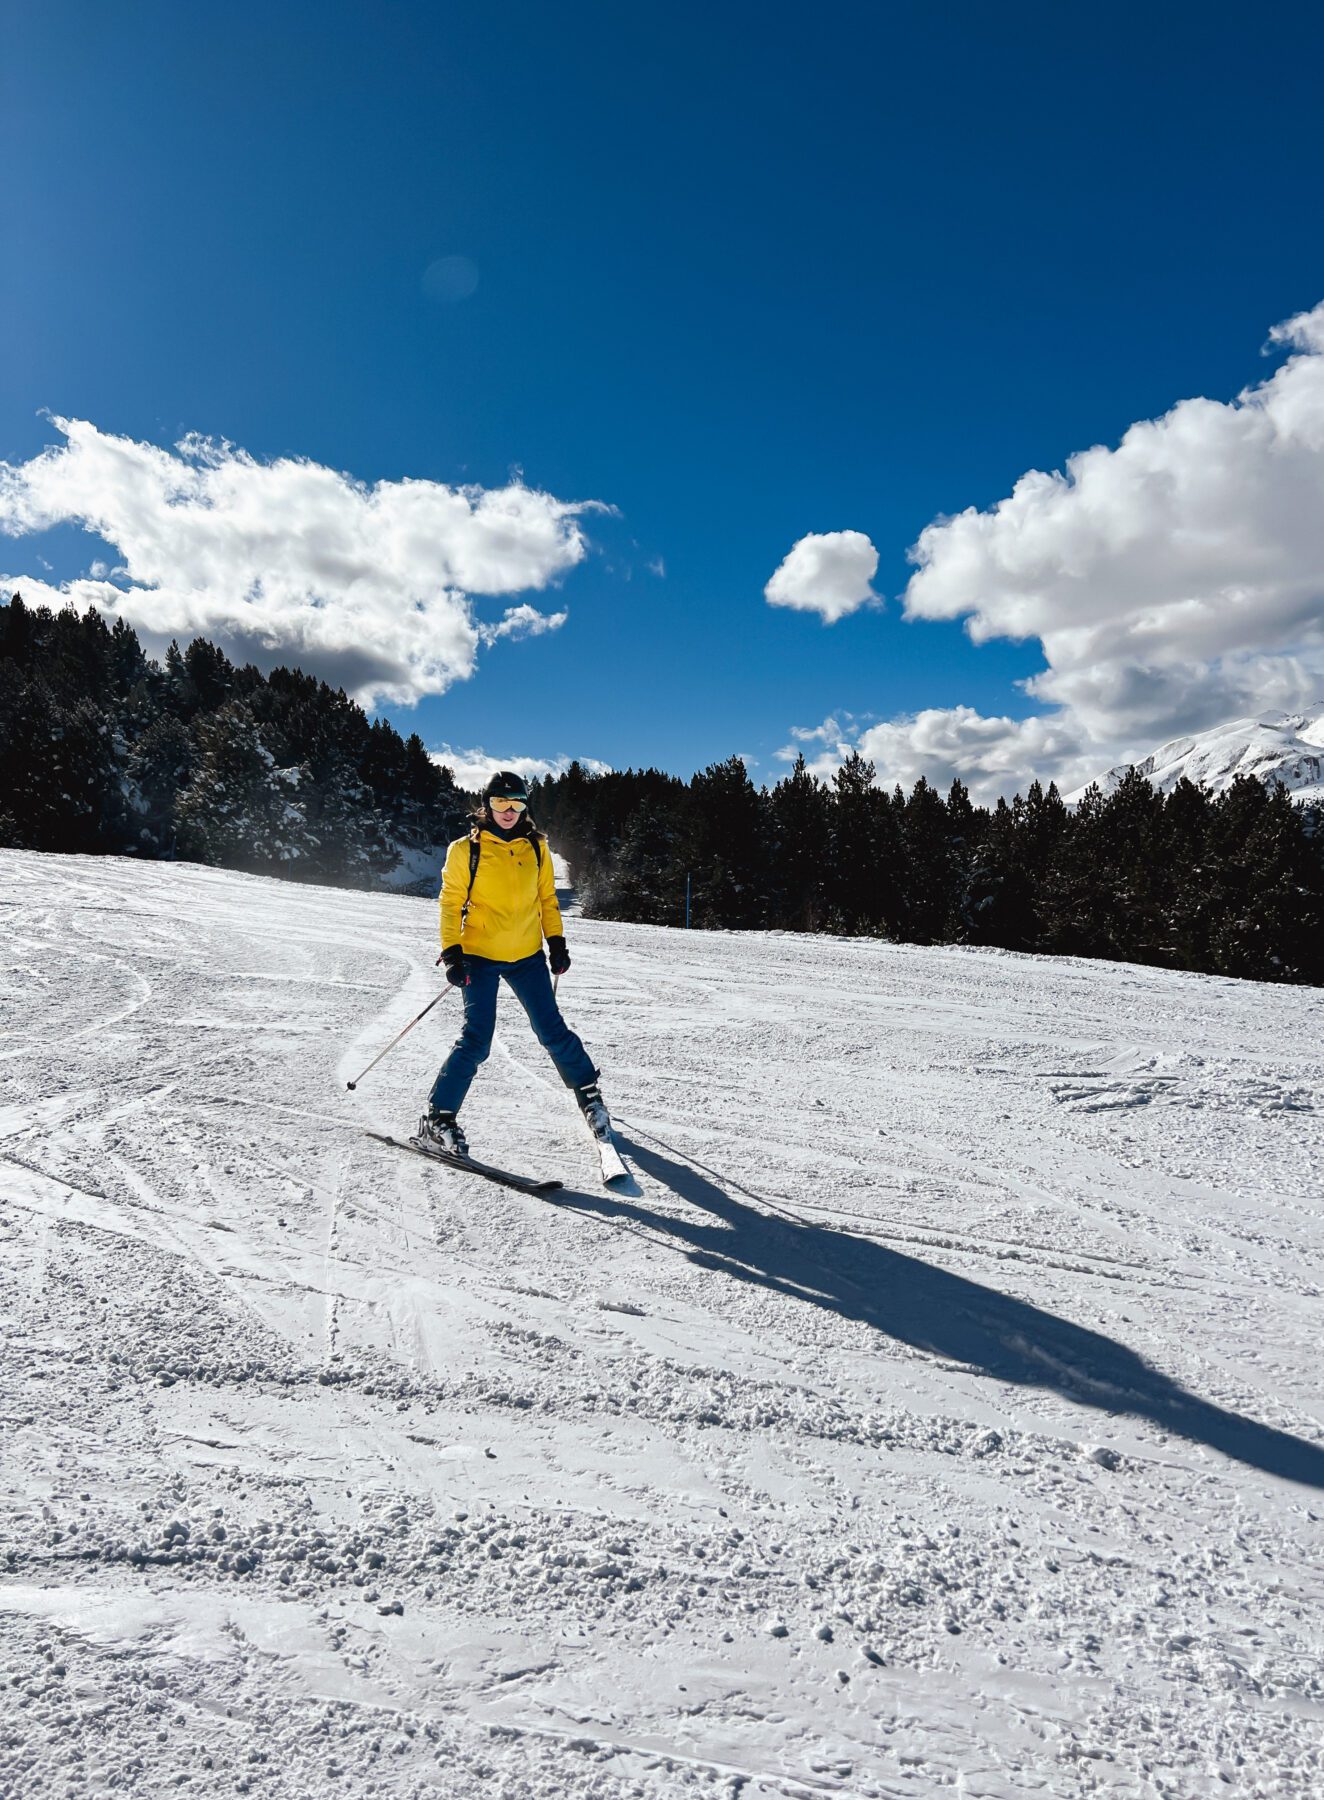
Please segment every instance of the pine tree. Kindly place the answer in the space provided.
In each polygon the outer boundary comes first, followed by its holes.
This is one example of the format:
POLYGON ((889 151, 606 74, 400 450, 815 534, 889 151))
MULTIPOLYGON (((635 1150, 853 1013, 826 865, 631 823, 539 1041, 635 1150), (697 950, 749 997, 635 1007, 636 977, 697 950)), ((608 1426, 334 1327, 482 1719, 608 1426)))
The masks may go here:
POLYGON ((945 804, 947 816, 948 846, 951 886, 950 935, 959 940, 968 939, 971 883, 976 862, 988 825, 988 814, 972 806, 966 785, 954 777, 949 789, 945 804))
POLYGON ((1024 856, 1023 807, 999 798, 972 854, 967 882, 957 910, 960 934, 967 942, 1023 951, 1035 947, 1037 931, 1033 889, 1024 856))
POLYGON ((165 654, 163 674, 162 702, 182 723, 189 724, 198 710, 198 698, 196 689, 185 665, 184 655, 176 641, 172 640, 165 654))
MULTIPOLYGON (((342 885, 365 887, 393 867, 396 859, 385 830, 371 803, 371 794, 348 756, 336 750, 324 754, 317 769, 308 771, 299 794, 305 814, 308 845, 302 852, 300 872, 311 878, 342 885)), ((287 860, 300 853, 291 848, 287 860)))
POLYGON ((175 812, 177 797, 192 777, 195 749, 187 731, 173 714, 162 713, 135 742, 127 762, 131 809, 139 821, 136 847, 148 854, 171 856, 175 847, 175 812))
POLYGON ((1108 954, 1122 959, 1155 961, 1161 958, 1165 940, 1162 865, 1164 799, 1155 787, 1133 766, 1103 803, 1099 819, 1101 859, 1096 869, 1096 878, 1104 897, 1108 954))
POLYGON ((1166 796, 1163 809, 1160 856, 1165 877, 1165 957, 1174 967, 1199 970, 1210 967, 1210 937, 1215 918, 1209 863, 1209 836, 1212 819, 1210 798, 1206 791, 1183 776, 1166 796))
POLYGON ((808 772, 803 755, 798 755, 792 772, 774 787, 768 804, 774 844, 775 916, 780 925, 794 931, 822 930, 829 912, 827 891, 832 807, 831 796, 824 784, 808 772))
POLYGON ((947 812, 941 797, 923 776, 919 778, 905 807, 902 825, 907 852, 907 937, 923 943, 941 942, 948 936, 955 911, 956 889, 950 855, 947 812))
POLYGON ((4 810, 10 841, 20 847, 63 853, 104 853, 122 848, 125 835, 125 804, 111 723, 92 700, 60 701, 42 676, 26 681, 14 663, 0 663, 0 760, 5 772, 4 810))
POLYGON ((267 873, 308 854, 307 833, 301 809, 262 742, 252 713, 242 702, 234 702, 200 718, 196 731, 194 771, 176 806, 178 853, 189 860, 267 873))
POLYGON ((903 937, 906 928, 908 863, 895 803, 875 785, 875 766, 854 749, 834 776, 828 843, 828 904, 831 929, 848 934, 878 933, 903 937))
POLYGON ((374 809, 394 824, 404 825, 407 807, 404 789, 407 765, 405 747, 398 733, 386 721, 379 718, 372 721, 359 766, 359 772, 369 792, 374 809))
POLYGON ((754 788, 741 757, 734 756, 697 774, 690 783, 689 863, 692 874, 693 924, 705 928, 751 928, 765 923, 770 856, 770 840, 764 795, 754 788))
POLYGON ((1047 918, 1050 902, 1052 875, 1062 854, 1071 818, 1054 782, 1045 791, 1037 780, 1032 781, 1023 799, 1017 794, 1013 806, 1017 838, 1018 884, 1024 897, 1025 915, 1020 925, 1021 947, 1031 951, 1044 949, 1049 933, 1047 918))
POLYGON ((1113 902, 1112 890, 1101 885, 1101 874, 1109 865, 1104 797, 1098 783, 1091 783, 1066 821, 1055 858, 1046 870, 1038 898, 1041 948, 1050 953, 1101 957, 1110 954, 1108 924, 1113 902))
POLYGON ((14 591, 6 604, 0 606, 0 664, 11 663, 16 671, 26 676, 32 672, 39 634, 38 621, 32 610, 27 607, 19 593, 14 591))
POLYGON ((675 829, 665 810, 646 800, 631 811, 608 878, 593 885, 584 906, 586 916, 657 925, 682 925, 684 921, 684 872, 681 868, 675 829))
POLYGON ((593 826, 593 781, 576 759, 560 775, 537 783, 536 805, 530 807, 542 825, 554 839, 559 853, 567 860, 572 877, 582 896, 590 885, 598 863, 593 826))
POLYGON ((223 652, 204 639, 193 639, 184 654, 183 665, 195 696, 197 709, 206 713, 218 710, 231 697, 235 684, 235 670, 223 652))
POLYGON ((147 679, 149 670, 148 661, 135 631, 122 617, 117 617, 110 634, 110 665, 114 690, 122 696, 130 696, 138 685, 147 679))
POLYGON ((1319 981, 1324 973, 1320 947, 1324 934, 1324 866, 1303 812, 1279 783, 1267 788, 1250 777, 1238 776, 1214 804, 1210 835, 1212 879, 1217 915, 1210 934, 1211 961, 1218 972, 1252 979, 1319 981))
POLYGON ((407 818, 420 843, 444 846, 465 831, 467 818, 477 797, 465 795, 456 787, 451 770, 436 763, 428 754, 418 734, 414 733, 406 740, 403 788, 407 809, 407 818))

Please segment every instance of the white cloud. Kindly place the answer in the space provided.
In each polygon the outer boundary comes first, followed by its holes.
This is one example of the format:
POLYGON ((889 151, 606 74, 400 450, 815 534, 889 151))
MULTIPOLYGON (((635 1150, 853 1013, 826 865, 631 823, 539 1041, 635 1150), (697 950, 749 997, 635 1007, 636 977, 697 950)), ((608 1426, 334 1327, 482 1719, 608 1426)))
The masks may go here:
POLYGON ((1024 474, 1008 497, 983 513, 972 508, 927 526, 910 555, 917 567, 904 593, 905 614, 912 620, 964 619, 973 641, 1038 639, 1047 667, 1023 686, 1033 698, 1055 709, 1038 718, 984 717, 967 707, 931 710, 856 734, 884 780, 964 778, 983 799, 1021 787, 1034 775, 1071 787, 1116 763, 1142 756, 1163 740, 1248 714, 1295 709, 1324 698, 1324 308, 1323 304, 1273 329, 1271 343, 1295 352, 1270 378, 1226 403, 1198 397, 1179 402, 1160 418, 1135 423, 1115 448, 1097 446, 1068 459, 1064 472, 1024 474))
POLYGON ((797 743, 777 753, 781 761, 793 761, 797 753, 805 753, 807 769, 828 782, 853 749, 874 764, 879 784, 890 787, 898 782, 907 792, 921 775, 944 793, 954 779, 961 779, 976 800, 986 803, 1025 789, 1034 778, 1068 780, 1077 786, 1097 772, 1094 757, 1084 753, 1069 723, 1057 717, 1018 719, 985 716, 966 706, 930 709, 865 728, 851 721, 828 720, 815 730, 792 729, 797 743), (813 755, 803 747, 815 741, 823 746, 813 755))
POLYGON ((496 771, 511 771, 529 780, 544 776, 563 774, 575 759, 588 774, 610 773, 611 765, 593 758, 562 755, 549 758, 492 755, 481 748, 464 749, 443 745, 429 751, 430 758, 440 766, 449 767, 458 786, 469 791, 480 791, 496 771))
POLYGON ((115 547, 121 567, 54 588, 19 576, 0 576, 0 585, 41 600, 99 606, 122 615, 153 640, 206 634, 242 660, 295 662, 372 702, 411 703, 472 675, 479 644, 556 629, 567 616, 520 604, 491 626, 476 618, 472 598, 546 589, 584 559, 588 548, 579 520, 598 503, 567 503, 516 482, 495 491, 408 479, 367 484, 307 460, 288 458, 264 464, 231 445, 188 436, 172 451, 103 433, 88 422, 55 419, 65 440, 19 466, 0 463, 0 532, 16 537, 72 522, 115 547))
POLYGON ((1324 353, 1324 301, 1314 308, 1298 314, 1271 328, 1269 335, 1270 344, 1319 353, 1324 353))
POLYGON ((570 616, 566 610, 552 614, 542 614, 526 602, 515 607, 509 608, 497 624, 480 626, 479 631, 480 640, 488 646, 505 637, 515 639, 537 636, 560 628, 570 616))
MULTIPOLYGON (((800 745, 818 743, 828 746, 849 745, 849 741, 856 733, 854 716, 846 711, 838 715, 831 715, 816 727, 791 727, 791 736, 800 745)), ((781 760, 793 762, 799 753, 793 745, 774 754, 781 760)), ((843 749, 843 756, 849 752, 843 749)))
POLYGON ((825 624, 831 624, 877 598, 871 586, 878 568, 879 554, 865 533, 850 530, 806 535, 797 541, 763 589, 768 604, 818 613, 825 624))

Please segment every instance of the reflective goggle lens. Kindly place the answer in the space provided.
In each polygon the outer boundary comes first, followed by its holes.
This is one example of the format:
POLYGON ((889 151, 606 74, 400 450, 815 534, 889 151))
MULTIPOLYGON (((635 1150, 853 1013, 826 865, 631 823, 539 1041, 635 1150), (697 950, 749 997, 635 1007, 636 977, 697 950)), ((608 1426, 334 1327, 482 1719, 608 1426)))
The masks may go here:
POLYGON ((490 804, 493 810, 504 810, 513 809, 517 811, 525 810, 527 802, 523 799, 516 797, 504 797, 495 795, 490 797, 490 804))

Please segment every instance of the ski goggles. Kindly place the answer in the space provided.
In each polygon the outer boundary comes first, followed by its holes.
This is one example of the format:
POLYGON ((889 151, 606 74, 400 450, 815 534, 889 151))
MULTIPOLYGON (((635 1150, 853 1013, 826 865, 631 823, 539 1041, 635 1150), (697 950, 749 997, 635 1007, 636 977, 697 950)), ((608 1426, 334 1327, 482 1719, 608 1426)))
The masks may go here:
POLYGON ((489 805, 493 811, 502 810, 524 811, 528 803, 523 798, 511 796, 498 796, 494 795, 489 797, 489 805))

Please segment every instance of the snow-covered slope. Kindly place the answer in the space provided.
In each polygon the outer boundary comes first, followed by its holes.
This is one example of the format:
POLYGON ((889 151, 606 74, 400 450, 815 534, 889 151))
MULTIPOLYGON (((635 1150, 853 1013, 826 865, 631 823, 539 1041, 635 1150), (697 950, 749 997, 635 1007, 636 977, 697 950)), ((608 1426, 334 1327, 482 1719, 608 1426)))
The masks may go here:
MULTIPOLYGON (((1161 791, 1170 791, 1183 776, 1218 793, 1240 775, 1283 784, 1299 800, 1324 804, 1324 702, 1301 713, 1238 719, 1199 734, 1168 741, 1135 766, 1161 791)), ((1115 790, 1128 770, 1126 765, 1119 765, 1098 780, 1105 793, 1115 790)), ((1073 803, 1080 799, 1085 788, 1065 797, 1073 803)))
POLYGON ((1324 1785, 1324 1451, 1319 1378, 1323 1041, 1321 995, 1129 967, 780 935, 681 934, 577 920, 562 1001, 600 1059, 637 1184, 621 1196, 595 1186, 593 1151, 518 1010, 504 1001, 497 1048, 465 1113, 477 1149, 568 1184, 559 1204, 522 1198, 375 1144, 361 1127, 410 1127, 455 1019, 450 997, 351 1095, 344 1085, 436 991, 431 901, 279 885, 210 869, 2 853, 6 1038, 0 1062, 0 1410, 0 1791, 6 1795, 626 1796, 1305 1796, 1324 1785))

